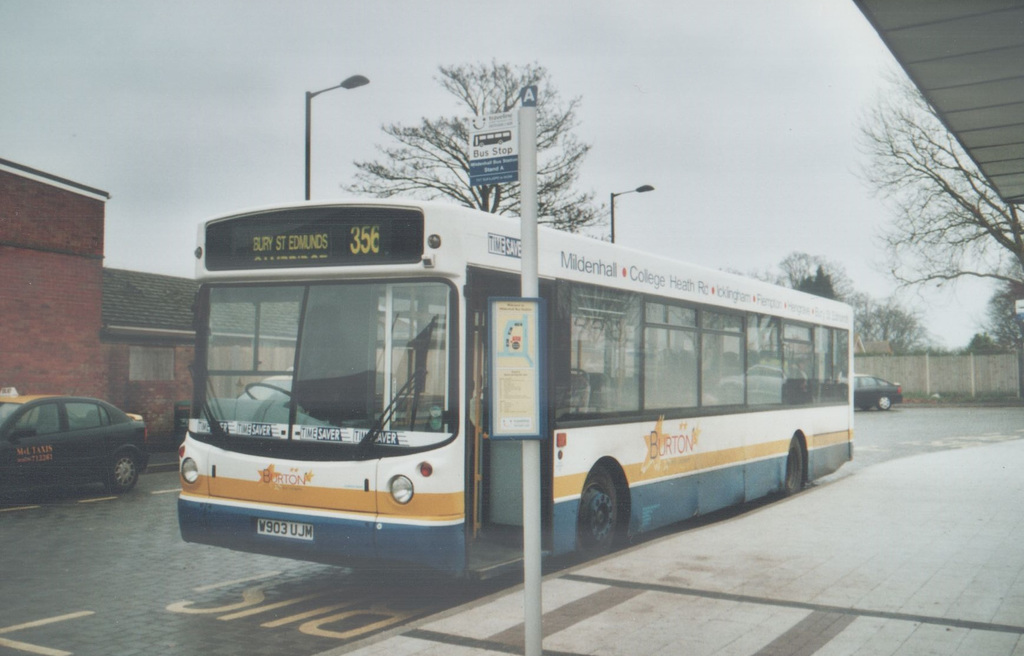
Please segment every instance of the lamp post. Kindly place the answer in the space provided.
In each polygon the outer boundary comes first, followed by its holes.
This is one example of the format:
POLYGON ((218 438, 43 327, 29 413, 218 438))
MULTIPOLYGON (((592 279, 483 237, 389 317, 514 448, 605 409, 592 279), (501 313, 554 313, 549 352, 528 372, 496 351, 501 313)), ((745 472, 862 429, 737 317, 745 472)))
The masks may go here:
POLYGON ((354 75, 342 81, 339 85, 312 92, 306 92, 305 99, 305 199, 310 200, 310 172, 311 150, 311 102, 314 97, 322 93, 339 88, 351 89, 365 85, 369 83, 369 79, 361 75, 354 75))
POLYGON ((634 189, 622 192, 610 193, 610 227, 611 243, 615 243, 615 198, 618 196, 630 193, 645 193, 654 190, 654 187, 650 185, 643 185, 634 189))

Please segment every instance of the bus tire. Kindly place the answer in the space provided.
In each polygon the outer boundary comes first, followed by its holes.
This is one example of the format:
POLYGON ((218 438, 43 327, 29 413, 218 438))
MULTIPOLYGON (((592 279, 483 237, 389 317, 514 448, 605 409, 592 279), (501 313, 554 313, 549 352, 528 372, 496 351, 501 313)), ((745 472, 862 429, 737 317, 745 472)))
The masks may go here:
POLYGON ((577 543, 581 552, 588 554, 608 553, 616 542, 619 531, 619 506, 618 491, 611 475, 605 467, 595 467, 588 475, 583 487, 577 521, 577 543))
POLYGON ((804 452, 799 438, 795 437, 791 440, 786 463, 786 468, 783 491, 785 496, 789 496, 798 492, 803 488, 804 482, 804 474, 805 462, 804 452))

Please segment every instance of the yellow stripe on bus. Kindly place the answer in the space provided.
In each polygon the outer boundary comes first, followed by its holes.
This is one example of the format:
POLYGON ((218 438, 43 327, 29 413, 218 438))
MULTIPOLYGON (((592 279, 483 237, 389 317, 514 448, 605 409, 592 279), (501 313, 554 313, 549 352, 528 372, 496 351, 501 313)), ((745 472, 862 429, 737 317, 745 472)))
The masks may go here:
POLYGON ((810 436, 808 439, 808 449, 814 449, 844 443, 852 440, 852 431, 839 431, 832 433, 828 433, 810 436))
POLYGON ((308 509, 384 515, 427 521, 446 521, 462 518, 464 514, 464 496, 463 492, 439 493, 416 492, 409 504, 398 504, 387 491, 369 491, 311 486, 288 486, 221 477, 203 477, 188 490, 190 496, 195 494, 192 490, 210 489, 209 497, 295 507, 299 511, 304 508, 308 509))
MULTIPOLYGON (((622 465, 629 485, 650 482, 706 470, 719 468, 786 454, 791 440, 787 439, 703 453, 690 454, 673 458, 661 458, 634 464, 622 465)), ((587 473, 579 473, 556 477, 553 482, 553 494, 556 501, 580 496, 587 473)), ((852 439, 852 431, 839 431, 809 437, 807 447, 811 450, 848 442, 852 439)))

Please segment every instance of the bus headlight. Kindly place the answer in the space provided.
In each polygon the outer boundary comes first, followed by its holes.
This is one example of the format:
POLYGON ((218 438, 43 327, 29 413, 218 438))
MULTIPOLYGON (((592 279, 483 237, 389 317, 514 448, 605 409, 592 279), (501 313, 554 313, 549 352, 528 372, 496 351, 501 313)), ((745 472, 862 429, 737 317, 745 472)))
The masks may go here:
POLYGON ((184 458, 182 461, 180 470, 182 478, 189 484, 195 483, 198 479, 199 475, 199 469, 197 463, 191 458, 184 458))
POLYGON ((412 481, 404 475, 399 475, 392 478, 389 483, 389 489, 392 496, 395 501, 400 504, 406 504, 413 498, 414 490, 412 481))

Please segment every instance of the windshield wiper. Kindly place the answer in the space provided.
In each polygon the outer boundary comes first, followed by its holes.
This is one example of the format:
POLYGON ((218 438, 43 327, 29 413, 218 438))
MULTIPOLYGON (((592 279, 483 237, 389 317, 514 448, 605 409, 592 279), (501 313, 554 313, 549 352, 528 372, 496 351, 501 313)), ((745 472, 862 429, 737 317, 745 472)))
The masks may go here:
MULTIPOLYGON (((212 386, 207 375, 204 375, 207 385, 207 389, 203 396, 200 416, 205 415, 209 425, 211 434, 218 438, 222 438, 226 437, 226 433, 218 421, 213 418, 214 414, 209 401, 212 390, 212 386)), ((194 365, 189 365, 188 370, 194 386, 196 374, 195 375, 194 365)))
POLYGON ((213 391, 212 385, 207 376, 207 389, 204 394, 203 400, 202 411, 206 416, 210 431, 215 437, 222 439, 227 437, 227 433, 221 425, 221 422, 216 417, 220 416, 222 412, 215 415, 212 407, 210 403, 210 398, 213 391))
POLYGON ((377 439, 385 427, 391 421, 400 402, 413 393, 416 400, 412 409, 410 428, 414 426, 416 414, 416 406, 427 375, 426 360, 433 332, 437 324, 438 315, 434 315, 429 323, 408 343, 415 353, 415 364, 413 373, 392 399, 379 418, 371 427, 360 441, 358 447, 363 448, 377 439))
POLYGON ((427 372, 425 368, 423 369, 414 371, 413 374, 405 384, 393 398, 376 422, 375 422, 360 441, 358 446, 363 447, 373 441, 382 433, 384 428, 390 421, 393 417, 398 405, 409 396, 412 391, 419 386, 420 379, 425 380, 427 372))

